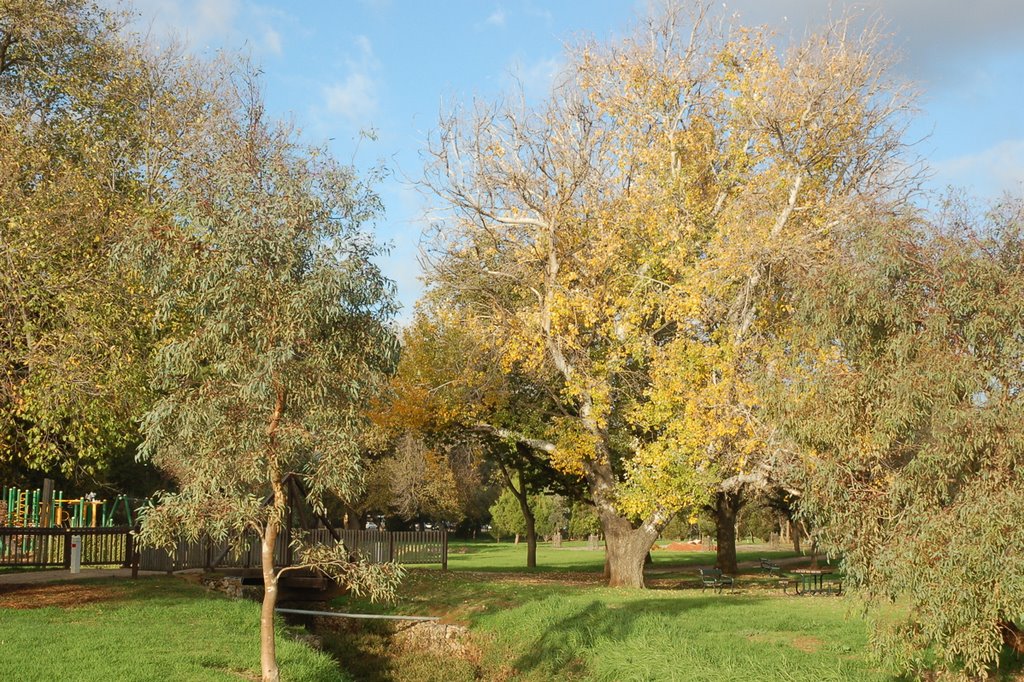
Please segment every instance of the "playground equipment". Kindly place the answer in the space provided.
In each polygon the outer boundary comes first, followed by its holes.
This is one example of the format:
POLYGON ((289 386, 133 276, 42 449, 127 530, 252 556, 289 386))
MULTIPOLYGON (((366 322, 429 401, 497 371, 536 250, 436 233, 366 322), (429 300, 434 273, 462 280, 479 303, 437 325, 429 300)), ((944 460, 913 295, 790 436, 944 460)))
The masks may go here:
POLYGON ((46 479, 41 489, 22 489, 15 487, 0 486, 0 565, 48 566, 59 565, 74 569, 77 564, 101 565, 125 563, 132 556, 131 529, 135 524, 138 504, 146 502, 118 495, 112 500, 98 499, 94 493, 73 497, 55 489, 52 479, 46 479))
POLYGON ((0 527, 60 527, 81 528, 112 527, 116 525, 134 525, 135 516, 131 499, 121 494, 112 500, 98 499, 92 493, 74 498, 65 496, 63 491, 52 491, 52 484, 41 489, 27 490, 14 487, 0 487, 0 527))

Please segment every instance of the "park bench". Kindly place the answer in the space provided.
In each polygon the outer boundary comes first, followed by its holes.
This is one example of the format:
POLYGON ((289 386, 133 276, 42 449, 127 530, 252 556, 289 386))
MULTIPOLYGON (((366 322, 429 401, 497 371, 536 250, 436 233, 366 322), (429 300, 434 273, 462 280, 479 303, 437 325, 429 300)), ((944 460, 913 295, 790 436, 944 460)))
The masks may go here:
POLYGON ((767 572, 771 575, 778 575, 781 571, 781 566, 777 563, 765 558, 760 558, 760 568, 763 572, 767 572))
POLYGON ((700 569, 702 588, 702 592, 708 587, 713 587, 720 593, 724 587, 734 587, 734 577, 724 575, 720 569, 700 569))

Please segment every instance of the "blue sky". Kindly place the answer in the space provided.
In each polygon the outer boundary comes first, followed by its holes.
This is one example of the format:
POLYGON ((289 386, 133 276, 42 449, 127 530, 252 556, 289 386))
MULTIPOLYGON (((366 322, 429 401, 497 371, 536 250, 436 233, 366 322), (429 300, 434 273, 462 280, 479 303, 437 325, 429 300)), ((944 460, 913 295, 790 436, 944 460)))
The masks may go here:
MULTIPOLYGON (((649 4, 643 0, 480 1, 456 0, 348 0, 326 1, 240 0, 136 0, 137 26, 161 40, 170 35, 182 36, 197 53, 226 48, 247 50, 264 71, 268 110, 293 119, 311 142, 328 142, 339 159, 365 168, 382 160, 392 173, 379 189, 388 211, 377 232, 393 249, 381 266, 397 283, 406 318, 421 290, 417 253, 426 204, 412 185, 422 167, 420 152, 444 105, 480 97, 493 98, 519 80, 529 95, 542 97, 561 62, 564 45, 585 34, 605 38, 621 35, 649 4), (360 141, 359 131, 373 128, 378 139, 360 141)), ((794 38, 845 8, 885 18, 894 46, 905 56, 896 75, 918 83, 921 110, 910 132, 934 170, 933 186, 959 185, 981 198, 991 198, 1024 185, 1024 0, 758 0, 731 0, 722 9, 749 24, 769 23, 794 38)))

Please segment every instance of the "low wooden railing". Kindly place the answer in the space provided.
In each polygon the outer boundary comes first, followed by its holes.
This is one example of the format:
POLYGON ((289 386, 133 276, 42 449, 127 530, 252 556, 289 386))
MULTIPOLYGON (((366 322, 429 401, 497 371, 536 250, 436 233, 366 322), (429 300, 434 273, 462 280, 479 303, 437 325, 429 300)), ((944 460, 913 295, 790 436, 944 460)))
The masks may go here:
MULTIPOLYGON (((405 564, 440 564, 443 569, 447 569, 448 540, 446 531, 359 531, 345 530, 335 531, 341 540, 336 539, 327 528, 309 531, 308 541, 334 547, 340 540, 350 555, 372 563, 395 562, 405 564)), ((204 539, 197 541, 180 541, 174 549, 144 548, 140 550, 140 568, 144 570, 173 571, 197 568, 232 568, 255 569, 261 566, 261 550, 256 536, 249 536, 233 543, 204 539)), ((294 562, 287 532, 278 537, 275 547, 275 566, 287 566, 294 562)))
POLYGON ((129 527, 91 528, 62 528, 0 527, 0 566, 51 567, 70 568, 72 537, 79 536, 82 544, 81 565, 86 566, 115 565, 120 566, 130 566, 134 547, 134 538, 129 527))

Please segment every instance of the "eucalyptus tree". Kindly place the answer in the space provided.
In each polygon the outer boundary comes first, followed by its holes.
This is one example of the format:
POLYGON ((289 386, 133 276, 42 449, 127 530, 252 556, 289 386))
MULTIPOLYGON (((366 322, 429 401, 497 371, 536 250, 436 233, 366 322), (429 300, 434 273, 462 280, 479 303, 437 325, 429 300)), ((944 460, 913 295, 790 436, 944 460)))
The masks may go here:
POLYGON ((750 378, 764 351, 787 335, 789 291, 780 285, 779 273, 797 263, 825 259, 849 218, 876 204, 864 199, 904 188, 901 135, 907 106, 903 91, 889 79, 877 33, 852 34, 842 21, 785 50, 774 48, 768 31, 740 29, 714 19, 703 4, 688 15, 672 8, 615 43, 585 42, 573 51, 548 98, 532 106, 519 97, 445 114, 430 151, 434 160, 425 182, 437 195, 442 216, 433 235, 429 278, 434 288, 497 353, 496 366, 519 373, 552 397, 551 409, 517 434, 493 425, 503 436, 544 452, 555 467, 584 477, 605 531, 610 585, 643 586, 643 560, 660 531, 678 511, 703 507, 720 490, 759 483, 769 476, 781 451, 750 378))
POLYGON ((837 258, 807 270, 795 286, 804 292, 796 306, 803 333, 771 367, 779 394, 774 408, 785 430, 805 451, 803 511, 816 523, 817 539, 827 551, 842 554, 848 582, 879 614, 874 641, 899 668, 920 673, 935 665, 954 675, 984 676, 998 661, 1003 643, 1024 651, 1020 626, 1024 617, 1024 475, 1024 216, 1024 201, 1014 197, 983 215, 952 202, 935 220, 908 210, 860 227, 837 258), (888 603, 900 604, 895 617, 888 603))
POLYGON ((254 80, 242 72, 223 93, 216 115, 209 116, 174 169, 175 189, 143 225, 121 257, 139 266, 153 295, 156 345, 152 366, 152 387, 157 396, 142 422, 142 455, 174 476, 180 491, 166 494, 143 516, 142 542, 167 543, 182 535, 238 538, 254 531, 260 538, 264 590, 260 629, 263 680, 279 679, 275 650, 274 612, 280 575, 304 564, 330 572, 376 597, 392 593, 400 571, 393 567, 349 563, 340 544, 332 554, 321 547, 299 546, 297 566, 275 567, 274 549, 291 505, 307 503, 322 511, 327 494, 349 495, 361 484, 360 432, 364 424, 364 404, 375 395, 396 365, 398 346, 390 321, 395 311, 393 287, 372 260, 382 252, 365 227, 381 212, 377 195, 348 168, 340 166, 322 149, 301 147, 290 127, 267 121, 254 80), (289 477, 302 482, 307 500, 288 500, 286 486, 289 477))

